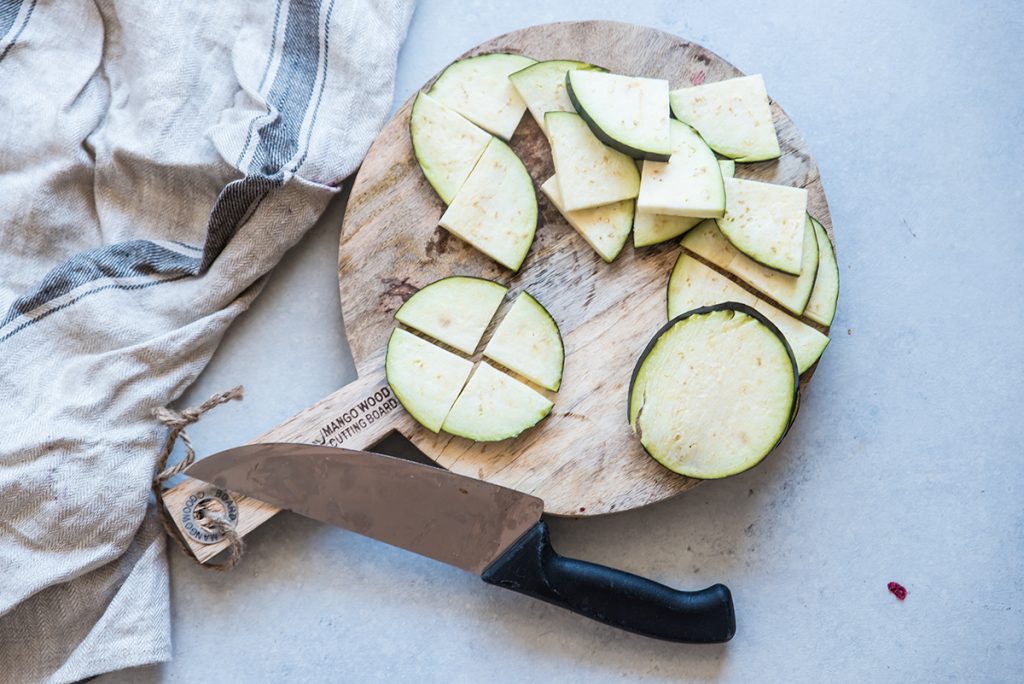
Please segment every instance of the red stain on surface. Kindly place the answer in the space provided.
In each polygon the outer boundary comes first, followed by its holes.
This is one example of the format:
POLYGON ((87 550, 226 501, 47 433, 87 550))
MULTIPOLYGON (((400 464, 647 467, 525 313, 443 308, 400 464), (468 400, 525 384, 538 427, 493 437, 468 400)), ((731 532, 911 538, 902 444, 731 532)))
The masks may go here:
POLYGON ((706 76, 705 71, 701 70, 696 73, 690 77, 690 81, 692 85, 696 86, 701 85, 704 83, 706 76))
POLYGON ((906 588, 894 581, 890 581, 887 586, 889 592, 893 594, 898 600, 902 601, 906 599, 908 593, 906 588))

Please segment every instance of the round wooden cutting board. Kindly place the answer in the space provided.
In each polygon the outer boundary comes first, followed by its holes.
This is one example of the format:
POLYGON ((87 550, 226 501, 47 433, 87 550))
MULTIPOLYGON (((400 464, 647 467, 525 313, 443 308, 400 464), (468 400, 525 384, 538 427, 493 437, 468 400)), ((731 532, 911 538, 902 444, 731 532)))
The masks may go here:
MULTIPOLYGON (((430 458, 455 471, 541 496, 549 513, 577 516, 601 514, 650 504, 693 487, 698 482, 670 472, 645 454, 626 422, 627 387, 635 362, 652 335, 666 322, 666 291, 669 275, 680 249, 677 241, 635 250, 629 243, 615 262, 606 265, 543 196, 539 196, 540 220, 536 239, 521 270, 515 275, 436 225, 445 207, 426 181, 414 158, 409 133, 411 97, 381 131, 358 173, 346 211, 340 244, 339 277, 344 323, 360 376, 379 375, 395 310, 417 289, 442 277, 458 274, 489 278, 510 286, 512 296, 525 289, 539 299, 556 319, 565 341, 566 361, 562 386, 550 417, 515 440, 486 444, 429 432, 410 420, 397 428, 430 458)), ((659 30, 615 22, 591 21, 542 25, 509 33, 477 46, 462 57, 492 52, 519 53, 540 60, 562 58, 592 62, 618 73, 668 79, 673 89, 743 75, 737 68, 700 46, 659 30)), ((736 166, 736 176, 807 188, 810 212, 831 232, 831 221, 817 168, 799 132, 776 102, 771 106, 783 153, 779 160, 736 166)), ((527 166, 537 187, 554 173, 546 138, 527 111, 510 144, 527 166)))
MULTIPOLYGON (((650 339, 667 321, 667 282, 680 249, 677 240, 635 251, 629 243, 613 264, 605 264, 542 195, 537 236, 521 270, 515 275, 436 225, 445 207, 424 178, 413 156, 409 134, 410 98, 380 132, 356 177, 346 211, 340 244, 339 277, 344 322, 359 378, 257 438, 255 442, 297 442, 372 451, 388 436, 399 432, 437 463, 454 471, 542 497, 547 514, 583 517, 631 509, 671 497, 696 485, 698 481, 675 475, 646 455, 627 423, 627 390, 634 364, 650 339), (477 443, 425 430, 404 411, 385 382, 384 353, 396 309, 419 288, 442 277, 461 274, 494 279, 511 287, 505 306, 523 289, 534 295, 555 317, 564 339, 566 355, 561 391, 549 394, 555 405, 548 418, 516 439, 497 443, 477 443)), ((743 75, 735 67, 698 45, 658 30, 615 22, 593 21, 543 25, 509 33, 484 43, 462 56, 493 52, 519 53, 538 59, 577 59, 601 65, 617 73, 667 79, 674 88, 743 75)), ((810 213, 819 219, 832 238, 831 220, 815 163, 797 129, 776 102, 771 107, 783 154, 775 161, 736 165, 736 176, 808 189, 810 213)), ((196 558, 206 563, 229 545, 223 537, 199 534, 184 521, 190 503, 213 495, 209 484, 188 478, 164 494, 164 503, 196 558)), ((510 144, 529 169, 536 188, 554 173, 547 141, 529 113, 525 114, 510 144)), ((244 536, 278 512, 273 506, 239 494, 222 494, 237 505, 237 533, 244 536)), ((804 388, 815 369, 811 367, 800 379, 804 388)))

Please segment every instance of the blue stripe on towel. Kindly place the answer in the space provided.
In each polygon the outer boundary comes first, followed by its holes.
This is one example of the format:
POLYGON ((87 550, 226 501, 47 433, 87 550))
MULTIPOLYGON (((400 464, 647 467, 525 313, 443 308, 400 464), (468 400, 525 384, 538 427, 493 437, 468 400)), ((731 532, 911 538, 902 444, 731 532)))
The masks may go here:
MULTIPOLYGON (((262 94, 273 60, 282 5, 282 0, 277 0, 272 28, 270 38, 271 42, 263 72, 257 88, 257 92, 262 94)), ((247 133, 241 150, 235 163, 236 168, 241 168, 241 163, 248 149, 255 129, 255 124, 261 116, 254 116, 250 121, 247 129, 247 133)), ((270 116, 272 109, 268 100, 263 117, 270 116)))
POLYGON ((199 268, 199 259, 172 251, 147 240, 134 240, 94 249, 78 254, 51 271, 34 290, 15 301, 0 325, 2 327, 24 314, 28 313, 48 302, 64 295, 86 283, 105 278, 128 278, 155 275, 192 274, 199 268))
POLYGON ((19 12, 22 5, 22 0, 2 0, 0 3, 0 39, 4 38, 10 31, 19 12))
POLYGON ((308 128, 301 156, 292 167, 292 172, 298 172, 298 169, 305 160, 309 150, 309 146, 313 131, 315 127, 326 84, 329 65, 330 23, 334 8, 335 0, 330 0, 327 10, 324 31, 323 77, 321 81, 317 96, 316 102, 313 109, 311 122, 308 128))
POLYGON ((306 111, 313 96, 313 90, 320 58, 319 49, 320 0, 293 0, 285 27, 284 44, 286 48, 283 52, 274 82, 267 96, 267 102, 282 114, 259 129, 260 140, 249 166, 249 175, 260 175, 270 178, 280 178, 285 164, 297 154, 300 145, 299 134, 306 111), (296 112, 288 105, 295 102, 305 103, 301 112, 296 112))
MULTIPOLYGON (((22 4, 21 0, 16 0, 12 2, 8 1, 0 12, 0 38, 6 36, 16 18, 22 4), (3 21, 7 21, 7 26, 3 26, 3 21), (8 19, 8 12, 10 15, 8 19)), ((0 62, 4 59, 15 45, 30 20, 35 8, 37 0, 32 0, 24 19, 13 37, 0 54, 0 62)))
POLYGON ((288 10, 281 58, 274 81, 267 95, 267 102, 281 114, 258 130, 259 141, 250 163, 248 175, 243 179, 229 183, 221 192, 211 214, 202 268, 208 268, 237 230, 272 189, 284 182, 284 165, 298 153, 300 144, 299 134, 306 111, 312 99, 319 60, 319 28, 320 0, 293 0, 288 10), (290 105, 296 102, 305 103, 300 112, 290 105))
MULTIPOLYGON (((37 287, 14 302, 0 325, 5 326, 21 316, 90 282, 105 278, 130 278, 150 275, 161 277, 149 283, 128 285, 108 284, 86 292, 0 336, 0 342, 58 310, 63 309, 94 293, 109 289, 133 290, 179 279, 166 277, 177 275, 184 277, 198 275, 207 270, 240 227, 248 220, 271 191, 283 184, 285 163, 299 155, 305 157, 304 145, 310 140, 300 141, 300 129, 313 99, 318 65, 327 56, 319 54, 320 0, 292 0, 289 5, 279 65, 267 97, 280 115, 259 129, 258 142, 247 176, 224 185, 209 216, 207 235, 201 259, 186 256, 145 240, 136 240, 100 247, 80 253, 49 273, 37 287)), ((320 97, 318 92, 316 103, 318 109, 320 97)))
POLYGON ((157 280, 140 283, 110 283, 97 288, 72 299, 60 305, 47 310, 36 317, 20 324, 0 336, 0 344, 22 330, 51 315, 76 304, 79 300, 92 294, 106 290, 115 289, 125 291, 141 290, 167 282, 171 282, 189 277, 188 273, 161 280, 157 280))

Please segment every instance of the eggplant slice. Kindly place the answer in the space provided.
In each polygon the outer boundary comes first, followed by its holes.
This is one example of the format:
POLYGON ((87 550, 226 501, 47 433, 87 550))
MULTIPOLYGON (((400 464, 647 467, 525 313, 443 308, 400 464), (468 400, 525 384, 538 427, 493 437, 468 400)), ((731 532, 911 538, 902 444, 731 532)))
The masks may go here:
POLYGON ((750 307, 733 301, 692 310, 673 319, 658 332, 639 358, 629 389, 629 422, 647 453, 673 472, 693 478, 716 479, 740 473, 762 461, 782 440, 795 417, 799 394, 799 377, 793 352, 782 333, 766 317, 750 307))
POLYGON ((420 289, 401 306, 395 314, 395 319, 405 325, 466 354, 474 353, 485 331, 501 304, 508 290, 505 286, 489 280, 468 276, 449 276, 429 284, 420 289))

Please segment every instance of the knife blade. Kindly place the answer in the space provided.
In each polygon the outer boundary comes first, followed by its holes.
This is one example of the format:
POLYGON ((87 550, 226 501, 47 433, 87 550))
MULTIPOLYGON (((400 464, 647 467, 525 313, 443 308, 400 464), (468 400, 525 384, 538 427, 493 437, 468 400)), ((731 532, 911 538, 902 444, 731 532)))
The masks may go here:
POLYGON ((232 448, 200 460, 187 469, 186 475, 285 509, 397 546, 480 575, 486 582, 540 599, 618 628, 656 638, 684 643, 716 643, 728 641, 735 633, 734 607, 729 589, 720 583, 695 592, 680 591, 630 573, 558 555, 552 548, 546 523, 542 521, 543 501, 537 497, 438 468, 380 454, 324 446, 284 443, 263 443, 232 448))

